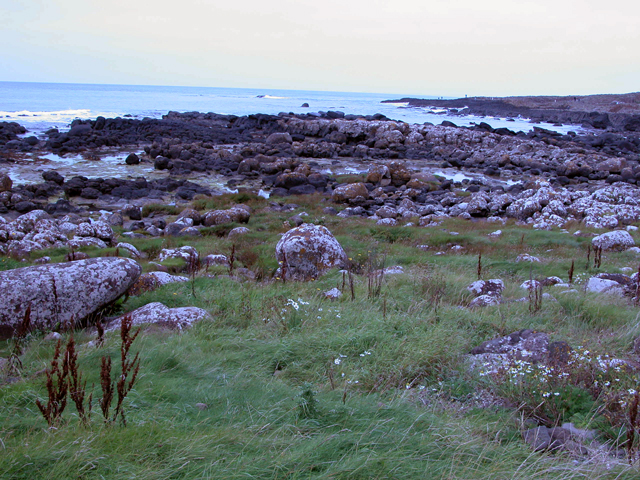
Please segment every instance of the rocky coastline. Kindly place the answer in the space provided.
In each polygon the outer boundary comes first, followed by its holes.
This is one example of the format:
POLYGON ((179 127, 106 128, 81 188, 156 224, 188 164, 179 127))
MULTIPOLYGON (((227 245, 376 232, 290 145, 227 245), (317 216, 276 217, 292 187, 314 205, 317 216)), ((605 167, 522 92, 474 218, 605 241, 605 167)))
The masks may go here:
POLYGON ((468 97, 456 99, 429 99, 407 98, 386 101, 382 103, 405 103, 411 107, 446 109, 447 114, 503 117, 510 118, 518 117, 527 118, 534 122, 546 122, 554 124, 572 124, 594 129, 614 131, 622 133, 640 132, 640 92, 618 95, 556 96, 498 97, 468 97))
MULTIPOLYGON (((432 225, 449 216, 505 222, 508 217, 546 229, 563 226, 570 220, 594 227, 618 227, 640 220, 640 134, 608 131, 565 135, 539 128, 526 133, 480 124, 473 127, 457 127, 449 122, 438 125, 412 125, 388 119, 381 115, 363 117, 331 111, 301 115, 292 114, 235 116, 210 113, 169 113, 161 119, 98 118, 92 121, 76 120, 68 132, 48 131, 43 138, 28 135, 24 128, 14 123, 0 123, 0 165, 13 166, 22 163, 31 169, 33 155, 55 154, 92 156, 97 163, 108 149, 133 152, 126 157, 126 166, 147 165, 163 176, 158 178, 90 178, 78 175, 66 177, 45 165, 41 183, 17 184, 4 173, 0 183, 0 213, 9 221, 32 210, 43 211, 56 218, 76 214, 83 221, 99 212, 102 219, 121 225, 128 218, 124 228, 153 236, 185 234, 177 227, 165 231, 167 222, 157 218, 142 218, 142 206, 151 203, 186 205, 194 199, 231 191, 250 192, 275 199, 292 195, 318 194, 324 197, 330 212, 344 216, 365 216, 383 225, 432 225)), ((0 237, 0 251, 17 250, 9 244, 20 240, 7 235, 0 237)), ((204 226, 198 219, 185 227, 191 233, 204 226)))

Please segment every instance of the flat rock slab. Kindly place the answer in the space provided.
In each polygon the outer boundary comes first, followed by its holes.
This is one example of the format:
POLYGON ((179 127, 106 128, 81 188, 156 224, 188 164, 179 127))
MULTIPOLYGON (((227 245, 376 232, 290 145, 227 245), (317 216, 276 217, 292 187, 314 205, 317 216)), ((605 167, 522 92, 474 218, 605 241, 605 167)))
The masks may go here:
MULTIPOLYGON (((158 302, 152 302, 127 314, 131 317, 133 326, 148 324, 158 324, 172 329, 176 329, 180 330, 191 327, 194 323, 204 320, 212 320, 211 316, 206 310, 194 307, 169 308, 163 304, 158 302)), ((112 331, 120 328, 122 316, 112 321, 107 330, 112 331)))
POLYGON ((13 334, 14 327, 23 320, 27 307, 31 307, 31 323, 33 327, 43 330, 50 330, 59 324, 72 321, 77 322, 114 301, 125 293, 141 274, 141 267, 134 260, 123 258, 95 258, 62 263, 27 267, 0 272, 0 335, 7 337, 13 334))

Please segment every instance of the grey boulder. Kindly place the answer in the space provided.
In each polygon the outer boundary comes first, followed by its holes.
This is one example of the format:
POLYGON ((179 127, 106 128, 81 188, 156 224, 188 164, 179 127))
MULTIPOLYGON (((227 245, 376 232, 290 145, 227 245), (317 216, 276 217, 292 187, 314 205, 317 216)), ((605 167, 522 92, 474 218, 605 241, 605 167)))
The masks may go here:
POLYGON ((15 327, 23 320, 27 307, 31 307, 31 323, 34 328, 48 331, 57 325, 72 321, 79 321, 122 296, 141 274, 141 267, 134 260, 123 258, 96 258, 62 263, 27 267, 0 272, 0 335, 11 336, 15 327))
POLYGON ((303 281, 314 280, 332 268, 345 266, 347 262, 347 256, 339 243, 326 227, 312 224, 304 224, 285 233, 276 245, 276 257, 280 266, 276 274, 288 280, 303 281))

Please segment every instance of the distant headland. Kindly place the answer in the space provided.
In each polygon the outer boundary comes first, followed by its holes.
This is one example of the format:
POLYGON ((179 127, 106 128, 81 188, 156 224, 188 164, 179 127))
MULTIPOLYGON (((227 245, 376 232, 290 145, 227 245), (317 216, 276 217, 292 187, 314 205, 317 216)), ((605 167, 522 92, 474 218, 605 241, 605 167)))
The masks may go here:
POLYGON ((410 107, 445 108, 452 114, 509 117, 529 117, 532 121, 568 124, 582 124, 589 127, 619 131, 640 131, 640 92, 623 94, 607 94, 580 96, 525 96, 503 97, 468 97, 448 100, 408 98, 384 101, 383 103, 407 103, 410 107))

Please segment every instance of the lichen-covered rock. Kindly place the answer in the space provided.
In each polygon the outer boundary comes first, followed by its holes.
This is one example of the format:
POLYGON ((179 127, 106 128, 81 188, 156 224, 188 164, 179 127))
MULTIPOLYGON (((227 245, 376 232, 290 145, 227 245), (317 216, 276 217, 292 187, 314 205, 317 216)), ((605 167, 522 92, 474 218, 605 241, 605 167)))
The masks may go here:
POLYGON ((585 288, 587 292, 604 293, 614 295, 624 295, 624 291, 622 285, 616 281, 602 278, 595 277, 591 277, 588 281, 585 288))
POLYGON ((5 336, 11 335, 15 326, 23 320, 27 308, 31 306, 31 324, 42 331, 70 321, 80 321, 92 313, 109 304, 124 294, 140 275, 142 269, 134 260, 123 258, 96 258, 65 263, 27 267, 0 272, 0 291, 4 292, 0 300, 0 331, 5 336))
POLYGON ((374 184, 380 184, 384 182, 384 186, 391 184, 391 174, 388 167, 386 165, 374 164, 369 167, 366 178, 366 182, 374 184), (383 181, 387 180, 386 182, 383 181))
POLYGON ((336 267, 342 267, 346 264, 347 258, 343 249, 336 239, 326 227, 309 224, 304 224, 285 233, 276 246, 276 257, 280 265, 278 274, 288 280, 306 281, 315 279, 330 269, 336 267))
POLYGON ((224 255, 220 254, 209 254, 203 259, 202 264, 206 267, 220 265, 228 267, 230 264, 228 257, 224 255))
POLYGON ((636 245, 631 235, 626 230, 615 230, 617 231, 608 232, 593 238, 592 243, 594 246, 602 248, 604 250, 623 250, 636 245))
MULTIPOLYGON (((172 329, 180 330, 191 327, 195 323, 204 320, 212 320, 211 316, 206 310, 195 307, 169 308, 158 302, 153 302, 128 313, 134 326, 146 324, 157 324, 172 329)), ((111 322, 107 330, 116 330, 121 326, 122 316, 111 322)))
POLYGON ((190 281, 187 277, 175 275, 172 275, 166 272, 157 271, 140 275, 140 276, 128 290, 128 294, 132 296, 137 296, 143 293, 153 291, 159 287, 167 284, 185 282, 190 281))
POLYGON ((123 242, 119 242, 116 246, 116 249, 121 249, 125 250, 131 254, 133 258, 137 258, 135 259, 141 258, 142 255, 136 247, 128 243, 123 242))
POLYGON ((203 225, 208 226, 222 225, 228 223, 248 223, 250 216, 250 209, 243 205, 237 205, 227 210, 216 210, 208 212, 204 215, 202 221, 203 225))
POLYGON ((227 234, 228 238, 233 238, 241 236, 250 233, 250 229, 246 227, 237 227, 233 229, 227 234))
POLYGON ((176 258, 183 259, 186 263, 193 260, 197 261, 199 258, 199 253, 194 247, 190 246, 184 246, 179 248, 171 249, 162 249, 159 254, 158 259, 161 262, 171 258, 176 258))
POLYGON ((526 329, 505 336, 486 341, 471 350, 471 355, 496 354, 508 354, 510 359, 527 360, 525 361, 536 362, 544 361, 548 358, 549 348, 549 338, 547 334, 526 329))
POLYGON ((467 287, 467 291, 468 290, 476 295, 490 295, 499 297, 504 289, 504 282, 500 279, 492 279, 490 280, 479 280, 471 284, 467 287))
POLYGON ((485 307, 489 306, 498 305, 500 304, 500 297, 492 295, 484 294, 486 295, 481 295, 472 300, 469 305, 469 308, 485 307))
POLYGON ((369 193, 364 183, 354 183, 352 184, 342 185, 335 188, 332 194, 332 200, 337 203, 348 201, 352 201, 360 197, 364 199, 369 198, 369 193))

